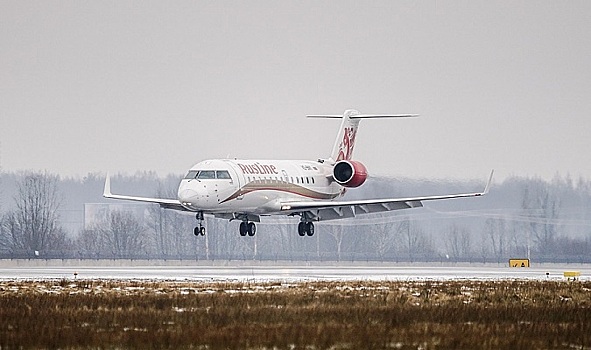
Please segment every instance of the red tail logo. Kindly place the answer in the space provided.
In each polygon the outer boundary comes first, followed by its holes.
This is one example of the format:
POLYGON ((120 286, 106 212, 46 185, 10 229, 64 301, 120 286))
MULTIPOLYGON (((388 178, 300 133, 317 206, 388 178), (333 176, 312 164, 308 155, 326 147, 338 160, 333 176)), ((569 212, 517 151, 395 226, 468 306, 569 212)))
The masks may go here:
POLYGON ((343 139, 339 146, 339 152, 336 161, 345 160, 350 160, 352 156, 355 140, 357 129, 352 127, 350 128, 348 127, 344 129, 344 134, 343 139))

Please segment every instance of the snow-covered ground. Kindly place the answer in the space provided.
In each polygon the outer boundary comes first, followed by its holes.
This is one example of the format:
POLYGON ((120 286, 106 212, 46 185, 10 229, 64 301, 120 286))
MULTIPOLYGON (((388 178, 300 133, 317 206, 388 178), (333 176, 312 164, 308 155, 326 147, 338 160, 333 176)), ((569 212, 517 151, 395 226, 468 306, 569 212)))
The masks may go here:
POLYGON ((348 280, 463 280, 497 280, 518 279, 541 280, 563 280, 565 271, 580 271, 580 280, 586 281, 591 280, 591 265, 532 264, 531 268, 513 268, 500 264, 425 264, 361 263, 319 263, 315 264, 280 262, 268 263, 228 262, 186 262, 170 261, 164 262, 128 261, 65 261, 57 260, 51 261, 29 260, 0 260, 0 280, 15 279, 117 279, 144 280, 184 280, 207 281, 285 281, 348 280))

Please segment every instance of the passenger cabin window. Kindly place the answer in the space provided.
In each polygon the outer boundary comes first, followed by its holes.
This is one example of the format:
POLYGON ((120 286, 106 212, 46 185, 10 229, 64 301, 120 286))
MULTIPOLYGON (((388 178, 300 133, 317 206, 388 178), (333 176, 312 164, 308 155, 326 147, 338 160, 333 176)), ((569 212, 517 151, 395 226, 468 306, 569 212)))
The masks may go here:
POLYGON ((231 179, 231 177, 228 171, 222 170, 224 171, 216 171, 216 175, 217 179, 231 179))

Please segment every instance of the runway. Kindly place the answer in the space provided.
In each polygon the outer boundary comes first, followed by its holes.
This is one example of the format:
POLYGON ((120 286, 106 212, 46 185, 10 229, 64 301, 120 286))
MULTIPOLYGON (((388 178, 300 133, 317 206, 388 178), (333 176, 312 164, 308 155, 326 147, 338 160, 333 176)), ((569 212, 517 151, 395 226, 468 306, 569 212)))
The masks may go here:
POLYGON ((134 280, 183 280, 206 281, 276 281, 295 282, 300 281, 333 280, 337 281, 350 280, 436 280, 440 281, 451 280, 512 280, 516 279, 539 280, 564 280, 564 271, 580 271, 580 281, 591 281, 591 265, 573 265, 546 264, 527 268, 513 268, 500 264, 404 264, 368 263, 364 264, 342 263, 299 265, 295 263, 281 263, 267 264, 239 262, 222 263, 160 262, 117 261, 115 267, 113 262, 95 261, 86 261, 82 263, 75 261, 64 262, 60 260, 48 262, 30 261, 11 261, 0 261, 0 280, 15 280, 19 279, 34 280, 57 279, 111 279, 134 280))

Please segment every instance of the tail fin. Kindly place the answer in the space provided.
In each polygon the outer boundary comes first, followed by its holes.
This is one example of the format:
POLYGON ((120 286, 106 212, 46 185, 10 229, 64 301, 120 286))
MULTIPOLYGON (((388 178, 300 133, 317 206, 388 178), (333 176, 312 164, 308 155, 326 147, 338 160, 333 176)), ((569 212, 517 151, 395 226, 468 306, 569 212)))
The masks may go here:
POLYGON ((392 115, 371 115, 361 114, 356 110, 346 110, 343 115, 308 115, 307 118, 338 118, 342 119, 341 125, 334 144, 330 159, 330 161, 335 162, 342 160, 351 160, 353 153, 359 123, 361 119, 378 118, 397 118, 414 117, 419 116, 414 114, 392 115))

